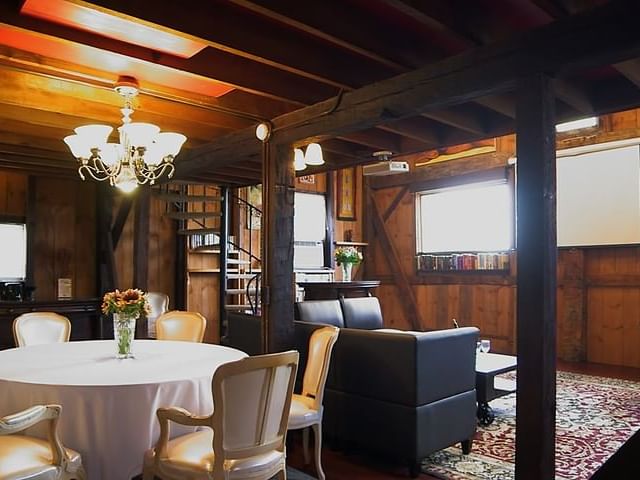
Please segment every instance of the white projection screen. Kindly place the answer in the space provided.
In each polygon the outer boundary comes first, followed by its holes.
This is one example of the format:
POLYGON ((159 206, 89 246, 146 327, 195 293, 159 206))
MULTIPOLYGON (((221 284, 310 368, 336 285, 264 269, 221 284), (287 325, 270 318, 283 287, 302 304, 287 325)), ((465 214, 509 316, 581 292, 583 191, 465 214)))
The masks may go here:
POLYGON ((635 145, 625 147, 557 158, 557 242, 559 247, 640 244, 640 147, 635 145))

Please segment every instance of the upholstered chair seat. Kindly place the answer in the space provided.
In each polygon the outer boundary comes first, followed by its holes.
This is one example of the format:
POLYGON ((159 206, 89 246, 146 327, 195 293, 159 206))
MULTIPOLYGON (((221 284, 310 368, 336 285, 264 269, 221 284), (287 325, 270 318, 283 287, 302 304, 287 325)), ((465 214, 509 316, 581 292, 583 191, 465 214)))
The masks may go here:
POLYGON ((39 405, 18 413, 0 418, 0 479, 23 480, 67 480, 74 479, 81 480, 85 479, 85 475, 80 454, 63 446, 57 435, 57 422, 62 408, 57 405, 39 405), (49 420, 49 439, 45 440, 18 433, 44 420, 49 420))
POLYGON ((204 337, 206 326, 206 318, 197 312, 191 312, 174 310, 165 313, 159 316, 156 321, 156 336, 158 340, 188 341, 193 342, 202 342, 204 337))
POLYGON ((29 312, 16 317, 13 323, 13 333, 16 346, 21 347, 31 345, 62 342, 68 342, 70 338, 71 328, 71 324, 68 318, 53 312, 29 312))
MULTIPOLYGON (((195 433, 184 435, 173 440, 167 442, 166 458, 161 463, 161 472, 173 478, 208 479, 212 478, 215 461, 215 455, 212 449, 213 439, 213 430, 204 430, 195 433), (193 475, 198 471, 202 473, 193 475)), ((275 474, 286 467, 285 455, 276 451, 270 451, 265 453, 238 459, 225 461, 229 479, 241 479, 252 478, 258 473, 262 479, 262 473, 266 470, 275 474)), ((154 450, 146 452, 145 462, 154 462, 154 450)))
POLYGON ((314 423, 322 422, 322 408, 318 409, 315 408, 315 400, 312 398, 304 396, 300 394, 293 394, 289 420, 289 428, 290 430, 303 428, 314 423))

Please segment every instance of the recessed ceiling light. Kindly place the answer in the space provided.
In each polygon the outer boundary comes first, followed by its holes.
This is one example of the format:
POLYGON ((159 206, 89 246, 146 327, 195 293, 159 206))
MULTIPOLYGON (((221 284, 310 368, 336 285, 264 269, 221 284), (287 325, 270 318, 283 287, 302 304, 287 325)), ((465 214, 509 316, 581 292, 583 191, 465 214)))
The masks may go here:
POLYGON ((152 26, 122 15, 110 14, 107 10, 75 3, 64 0, 26 0, 21 9, 21 13, 75 28, 98 34, 128 43, 167 53, 184 58, 190 58, 204 48, 205 44, 169 31, 161 27, 152 26))
POLYGON ((556 125, 556 131, 560 133, 578 129, 594 127, 598 125, 598 117, 588 117, 586 118, 580 119, 573 121, 561 123, 556 125))

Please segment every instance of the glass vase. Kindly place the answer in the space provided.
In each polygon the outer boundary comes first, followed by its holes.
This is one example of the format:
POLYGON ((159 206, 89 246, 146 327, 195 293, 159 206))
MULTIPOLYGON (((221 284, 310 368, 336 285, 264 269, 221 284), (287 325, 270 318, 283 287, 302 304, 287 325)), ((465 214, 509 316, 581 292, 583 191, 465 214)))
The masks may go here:
POLYGON ((131 316, 127 316, 117 313, 113 313, 114 331, 114 336, 116 347, 116 358, 121 359, 134 358, 132 351, 132 345, 135 333, 137 315, 131 316))
POLYGON ((352 270, 353 264, 351 263, 343 263, 341 264, 342 270, 342 280, 346 282, 350 282, 351 280, 352 270))

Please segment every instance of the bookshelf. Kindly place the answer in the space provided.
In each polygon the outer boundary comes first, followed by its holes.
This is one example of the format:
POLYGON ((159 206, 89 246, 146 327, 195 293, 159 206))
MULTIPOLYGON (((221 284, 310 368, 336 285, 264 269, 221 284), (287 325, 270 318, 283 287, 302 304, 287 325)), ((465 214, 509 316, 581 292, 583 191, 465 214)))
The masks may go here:
POLYGON ((416 265, 418 273, 443 272, 489 272, 504 273, 510 271, 510 252, 453 252, 449 253, 419 254, 416 257, 416 265))

